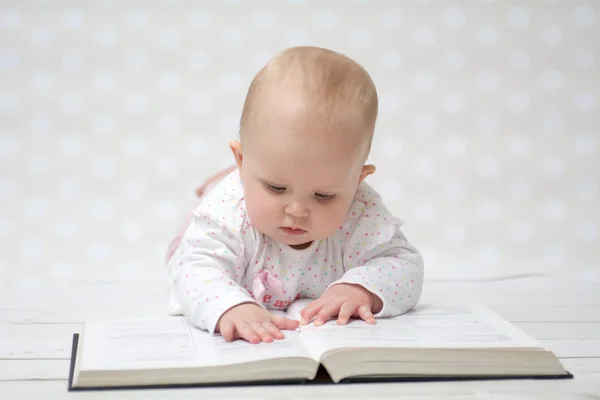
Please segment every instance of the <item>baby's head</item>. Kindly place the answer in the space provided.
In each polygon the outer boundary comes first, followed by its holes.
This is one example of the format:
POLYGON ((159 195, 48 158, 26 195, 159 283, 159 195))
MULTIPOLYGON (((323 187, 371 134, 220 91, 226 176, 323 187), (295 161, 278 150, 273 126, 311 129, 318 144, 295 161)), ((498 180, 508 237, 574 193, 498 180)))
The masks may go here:
POLYGON ((256 75, 249 88, 242 114, 240 128, 240 142, 232 141, 230 145, 241 173, 247 212, 250 220, 258 231, 278 241, 298 249, 307 247, 312 241, 325 238, 335 233, 346 218, 353 198, 360 182, 375 170, 374 166, 365 164, 369 153, 377 116, 378 104, 376 89, 369 75, 358 63, 339 53, 317 47, 295 47, 279 53, 256 75))

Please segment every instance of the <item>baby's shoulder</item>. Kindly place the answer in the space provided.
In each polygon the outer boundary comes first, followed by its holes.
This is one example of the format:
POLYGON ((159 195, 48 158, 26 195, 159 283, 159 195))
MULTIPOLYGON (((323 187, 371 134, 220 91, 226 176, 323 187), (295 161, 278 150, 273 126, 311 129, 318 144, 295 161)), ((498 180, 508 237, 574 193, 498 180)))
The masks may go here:
POLYGON ((239 229, 247 220, 244 202, 244 191, 239 174, 239 170, 236 169, 224 178, 202 197, 201 201, 194 211, 194 215, 207 217, 230 229, 239 229))
POLYGON ((394 216, 385 205, 381 195, 369 185, 363 181, 359 186, 351 204, 349 212, 343 227, 346 251, 350 248, 372 248, 389 241, 404 222, 400 219, 394 216))
POLYGON ((365 182, 363 181, 359 186, 352 201, 348 218, 350 220, 367 220, 372 221, 381 220, 381 222, 402 223, 402 221, 396 218, 387 208, 382 197, 378 192, 365 182))
POLYGON ((382 202, 382 198, 380 194, 373 188, 367 183, 364 181, 359 184, 359 185, 353 199, 353 201, 357 202, 361 202, 367 204, 371 202, 377 203, 382 202))

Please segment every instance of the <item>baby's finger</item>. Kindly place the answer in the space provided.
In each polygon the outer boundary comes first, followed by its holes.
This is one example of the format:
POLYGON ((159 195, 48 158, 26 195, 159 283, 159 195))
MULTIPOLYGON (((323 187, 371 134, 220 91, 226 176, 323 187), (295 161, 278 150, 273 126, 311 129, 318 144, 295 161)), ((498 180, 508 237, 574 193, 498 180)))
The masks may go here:
POLYGON ((316 326, 320 326, 336 315, 338 314, 340 307, 340 303, 336 302, 337 303, 330 303, 325 307, 321 309, 316 318, 314 324, 316 326))
POLYGON ((356 310, 357 308, 357 304, 349 301, 345 301, 340 308, 338 315, 337 324, 342 325, 343 325, 347 324, 349 320, 356 310))
POLYGON ((313 308, 317 306, 322 303, 321 298, 314 300, 309 303, 300 311, 300 315, 303 316, 313 308))
POLYGON ((374 317, 371 311, 369 306, 365 304, 362 304, 358 309, 358 313, 361 319, 370 324, 375 324, 376 322, 374 317))
POLYGON ((280 330, 293 330, 297 329, 299 325, 299 321, 293 320, 287 318, 279 317, 274 317, 272 321, 273 325, 280 330))
POLYGON ((320 301, 315 301, 308 306, 304 309, 302 315, 302 319, 300 323, 301 325, 305 325, 307 324, 320 312, 324 305, 324 302, 320 301))
POLYGON ((219 324, 219 328, 221 335, 224 339, 226 342, 230 342, 234 340, 235 328, 234 324, 231 322, 227 320, 221 320, 219 324))
POLYGON ((264 323, 263 322, 263 326, 274 339, 283 339, 284 337, 283 333, 273 324, 268 322, 264 323))
POLYGON ((251 326, 255 333, 260 336, 260 340, 264 342, 272 342, 273 338, 269 332, 263 325, 262 323, 256 321, 251 323, 251 326))
POLYGON ((236 329, 239 336, 250 343, 255 344, 260 342, 261 340, 260 336, 256 333, 254 329, 246 322, 240 321, 235 324, 236 329))

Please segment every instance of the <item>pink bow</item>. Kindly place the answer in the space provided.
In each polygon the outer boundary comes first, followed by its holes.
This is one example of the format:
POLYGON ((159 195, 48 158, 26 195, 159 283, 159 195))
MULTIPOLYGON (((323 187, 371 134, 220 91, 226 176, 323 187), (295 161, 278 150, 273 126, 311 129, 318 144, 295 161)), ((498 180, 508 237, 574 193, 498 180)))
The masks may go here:
POLYGON ((280 297, 284 295, 284 291, 282 282, 277 279, 267 270, 263 269, 258 274, 254 279, 252 284, 252 288, 254 297, 257 301, 262 301, 263 296, 268 289, 275 295, 280 297))

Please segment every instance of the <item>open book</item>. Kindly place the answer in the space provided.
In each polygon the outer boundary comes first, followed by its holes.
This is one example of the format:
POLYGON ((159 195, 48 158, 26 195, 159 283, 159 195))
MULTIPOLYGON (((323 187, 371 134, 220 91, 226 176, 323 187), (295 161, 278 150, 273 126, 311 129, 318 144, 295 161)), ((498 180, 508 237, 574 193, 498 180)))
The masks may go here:
MULTIPOLYGON (((376 326, 352 319, 348 325, 340 326, 333 320, 318 328, 310 324, 295 331, 284 331, 285 339, 270 343, 250 344, 244 341, 225 342, 221 336, 214 336, 193 326, 183 317, 171 317, 148 319, 93 320, 85 321, 82 333, 74 335, 69 390, 127 387, 189 386, 201 385, 299 382, 315 381, 320 366, 324 367, 329 382, 353 381, 518 378, 552 378, 571 377, 553 353, 485 306, 446 307, 419 305, 406 314, 395 318, 378 319, 376 326)), ((299 312, 307 302, 300 299, 280 314, 298 320, 299 312)))

